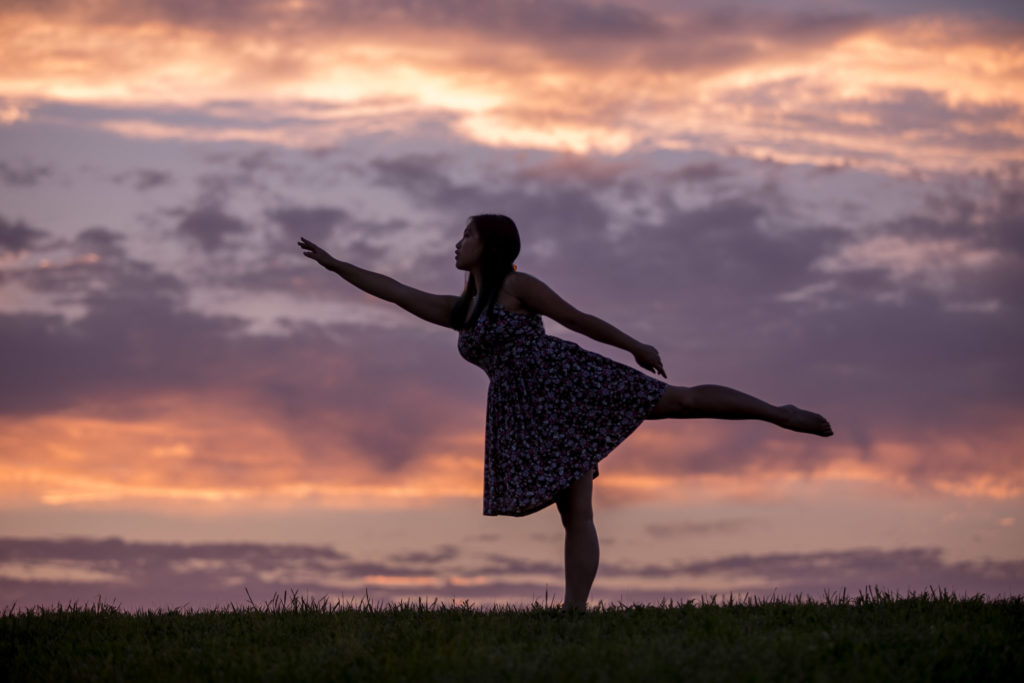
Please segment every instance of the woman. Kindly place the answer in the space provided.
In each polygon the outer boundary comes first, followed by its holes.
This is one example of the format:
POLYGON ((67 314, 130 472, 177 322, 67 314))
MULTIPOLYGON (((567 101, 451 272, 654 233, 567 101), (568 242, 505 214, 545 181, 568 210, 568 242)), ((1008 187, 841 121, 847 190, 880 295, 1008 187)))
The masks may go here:
POLYGON ((545 335, 540 315, 545 315, 572 330, 632 353, 639 367, 666 377, 657 349, 636 340, 601 319, 578 311, 537 278, 516 271, 513 265, 521 246, 515 222, 502 215, 473 215, 455 249, 455 267, 470 273, 462 296, 429 294, 337 259, 304 237, 298 242, 305 254, 365 292, 396 304, 420 318, 459 331, 458 350, 465 359, 483 368, 489 377, 485 450, 484 515, 527 515, 555 502, 565 529, 565 609, 583 611, 598 567, 599 547, 592 512, 592 489, 598 463, 646 419, 683 418, 760 419, 794 431, 830 436, 832 431, 824 417, 791 405, 775 406, 730 388, 713 385, 691 387, 673 386, 561 339, 545 335))

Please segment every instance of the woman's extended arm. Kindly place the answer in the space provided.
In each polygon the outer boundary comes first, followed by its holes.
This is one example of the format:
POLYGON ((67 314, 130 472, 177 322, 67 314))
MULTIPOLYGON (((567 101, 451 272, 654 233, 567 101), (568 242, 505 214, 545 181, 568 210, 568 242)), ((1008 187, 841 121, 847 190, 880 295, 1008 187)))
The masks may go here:
POLYGON ((446 327, 450 327, 452 310, 458 297, 433 294, 410 287, 391 278, 336 259, 326 251, 307 239, 301 237, 298 244, 304 251, 304 255, 316 261, 329 270, 337 274, 361 290, 382 299, 396 304, 405 310, 427 321, 446 327))
POLYGON ((585 335, 597 341, 621 348, 633 354, 636 361, 641 367, 664 377, 666 376, 659 354, 654 347, 640 342, 603 320, 592 315, 581 312, 563 299, 549 287, 538 279, 523 273, 513 273, 506 281, 506 291, 520 300, 526 308, 547 316, 569 329, 585 335))

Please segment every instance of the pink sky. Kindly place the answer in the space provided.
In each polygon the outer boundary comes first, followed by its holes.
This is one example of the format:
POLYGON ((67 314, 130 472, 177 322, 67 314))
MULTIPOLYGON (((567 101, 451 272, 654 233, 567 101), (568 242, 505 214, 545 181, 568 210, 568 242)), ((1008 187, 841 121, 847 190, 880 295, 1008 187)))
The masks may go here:
MULTIPOLYGON (((467 215, 501 211, 518 221, 525 245, 517 267, 543 279, 574 304, 657 346, 675 384, 721 383, 825 412, 838 435, 827 441, 785 433, 762 424, 699 422, 646 424, 604 463, 595 493, 603 556, 594 597, 650 601, 734 590, 746 592, 945 588, 991 594, 1024 592, 1024 316, 1024 13, 1014 3, 884 2, 621 2, 260 2, 235 4, 105 0, 97 2, 6 3, 0 11, 0 514, 0 603, 25 605, 108 597, 131 606, 226 604, 294 587, 320 594, 528 601, 560 589, 560 525, 553 509, 522 520, 481 517, 485 375, 457 356, 454 335, 368 298, 302 257, 294 243, 303 234, 340 256, 431 291, 456 293, 464 283, 451 258, 467 215)), ((547 329, 627 363, 623 353, 581 340, 548 321, 547 329)))

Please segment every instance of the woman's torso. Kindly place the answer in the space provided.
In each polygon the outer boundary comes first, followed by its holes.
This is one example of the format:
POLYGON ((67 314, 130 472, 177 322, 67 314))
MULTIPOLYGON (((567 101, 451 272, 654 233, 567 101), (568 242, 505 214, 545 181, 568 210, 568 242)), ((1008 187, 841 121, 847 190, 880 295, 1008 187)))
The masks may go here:
POLYGON ((489 309, 482 312, 476 322, 460 331, 457 349, 466 360, 482 368, 491 377, 501 369, 509 369, 536 358, 546 336, 541 316, 528 311, 514 312, 498 301, 489 309))

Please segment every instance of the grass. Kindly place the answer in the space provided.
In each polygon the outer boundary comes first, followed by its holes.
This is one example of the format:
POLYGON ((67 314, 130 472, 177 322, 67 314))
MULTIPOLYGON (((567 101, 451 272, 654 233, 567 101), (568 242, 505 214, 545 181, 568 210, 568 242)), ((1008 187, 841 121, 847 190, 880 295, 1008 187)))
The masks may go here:
POLYGON ((480 609, 467 604, 334 602, 293 595, 264 604, 204 611, 171 610, 129 613, 107 604, 22 610, 8 608, 0 617, 0 680, 147 680, 587 681, 660 680, 715 681, 1024 681, 1024 596, 996 599, 960 597, 941 591, 903 596, 872 590, 854 597, 722 600, 713 598, 658 606, 600 606, 584 615, 565 615, 545 605, 480 609))

